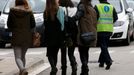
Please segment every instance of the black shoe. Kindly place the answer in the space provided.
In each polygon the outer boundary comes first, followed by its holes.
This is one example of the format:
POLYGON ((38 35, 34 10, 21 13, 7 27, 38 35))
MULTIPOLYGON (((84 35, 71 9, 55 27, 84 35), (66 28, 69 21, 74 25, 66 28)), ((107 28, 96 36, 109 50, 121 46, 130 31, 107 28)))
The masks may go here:
POLYGON ((56 74, 58 70, 57 68, 53 69, 52 69, 50 73, 50 75, 56 75, 56 74))
POLYGON ((81 70, 81 74, 79 75, 88 75, 89 70, 88 65, 83 65, 85 66, 82 66, 81 70))
POLYGON ((109 63, 109 65, 108 63, 105 69, 108 70, 109 70, 112 64, 113 63, 109 63))
POLYGON ((88 72, 84 72, 86 73, 82 73, 79 75, 88 75, 88 72))
POLYGON ((68 71, 66 69, 62 69, 62 74, 60 75, 66 75, 66 71, 68 71))
POLYGON ((56 75, 57 72, 52 72, 54 71, 50 72, 50 75, 56 75))
POLYGON ((77 64, 73 65, 72 66, 72 71, 71 75, 77 75, 77 64))
POLYGON ((72 72, 78 71, 77 70, 77 64, 76 64, 72 66, 72 72))
POLYGON ((62 75, 66 75, 66 72, 62 71, 62 75))
POLYGON ((77 75, 77 71, 72 71, 71 75, 77 75))
POLYGON ((103 68, 104 67, 104 63, 100 63, 99 66, 99 67, 103 68))

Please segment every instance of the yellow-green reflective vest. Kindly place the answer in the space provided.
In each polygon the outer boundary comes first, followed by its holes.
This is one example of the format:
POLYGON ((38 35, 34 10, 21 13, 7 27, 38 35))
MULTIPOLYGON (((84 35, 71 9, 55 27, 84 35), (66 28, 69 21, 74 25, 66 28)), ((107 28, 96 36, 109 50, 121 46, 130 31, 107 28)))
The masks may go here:
POLYGON ((98 3, 97 8, 99 12, 99 16, 100 16, 98 20, 97 28, 97 32, 113 32, 113 6, 108 4, 99 4, 98 3))

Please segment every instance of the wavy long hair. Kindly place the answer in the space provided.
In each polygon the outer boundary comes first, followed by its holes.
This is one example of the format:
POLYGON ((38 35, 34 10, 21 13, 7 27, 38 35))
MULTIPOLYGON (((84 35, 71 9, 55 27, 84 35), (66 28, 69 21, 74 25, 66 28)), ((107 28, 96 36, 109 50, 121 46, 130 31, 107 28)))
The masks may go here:
POLYGON ((59 5, 56 3, 56 0, 46 0, 46 11, 45 9, 44 14, 47 20, 48 17, 50 17, 51 20, 55 20, 55 14, 57 13, 59 5))

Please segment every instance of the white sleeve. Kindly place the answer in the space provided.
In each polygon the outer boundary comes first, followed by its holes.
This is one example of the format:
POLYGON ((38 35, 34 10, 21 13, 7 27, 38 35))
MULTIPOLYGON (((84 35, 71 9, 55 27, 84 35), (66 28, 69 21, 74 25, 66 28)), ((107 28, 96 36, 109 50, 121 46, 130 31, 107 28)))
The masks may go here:
POLYGON ((77 7, 73 7, 72 9, 72 7, 68 7, 68 15, 71 17, 75 15, 77 11, 77 7))

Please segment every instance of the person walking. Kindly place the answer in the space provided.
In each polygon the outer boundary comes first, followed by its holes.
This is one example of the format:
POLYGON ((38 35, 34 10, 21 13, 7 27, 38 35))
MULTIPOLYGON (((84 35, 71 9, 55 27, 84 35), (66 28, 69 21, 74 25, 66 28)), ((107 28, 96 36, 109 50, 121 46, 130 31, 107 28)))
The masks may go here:
POLYGON ((44 12, 44 23, 45 29, 44 34, 45 32, 45 37, 44 39, 46 44, 47 50, 47 54, 48 60, 51 66, 51 70, 50 75, 56 75, 56 74, 58 70, 56 66, 57 64, 57 57, 59 49, 62 48, 62 47, 64 43, 64 10, 60 7, 59 6, 59 0, 46 0, 46 8, 44 12))
POLYGON ((12 33, 12 35, 11 44, 14 50, 15 60, 18 67, 20 71, 19 75, 28 75, 28 73, 25 67, 26 61, 25 56, 27 51, 29 47, 32 47, 32 32, 33 34, 32 30, 34 29, 35 25, 35 20, 32 12, 29 6, 28 7, 28 3, 27 0, 16 0, 15 3, 15 7, 11 8, 9 14, 7 24, 8 28, 12 33))
POLYGON ((78 20, 78 39, 77 37, 78 43, 78 48, 80 56, 80 59, 82 63, 81 70, 81 74, 79 75, 88 75, 89 69, 88 64, 89 56, 88 52, 89 54, 89 48, 92 47, 96 46, 97 33, 96 29, 97 21, 97 17, 96 12, 91 4, 91 0, 81 0, 77 7, 78 11, 77 9, 76 15, 72 17, 72 21, 74 21, 78 20), (90 41, 88 45, 87 43, 87 45, 83 43, 80 37, 82 33, 87 33, 89 32, 93 32, 94 37, 93 39, 95 40, 90 41))
POLYGON ((99 0, 100 2, 100 4, 98 4, 94 7, 97 13, 98 24, 97 25, 97 30, 98 34, 97 32, 98 38, 98 45, 100 45, 101 49, 101 51, 98 62, 99 62, 99 67, 104 67, 104 63, 105 64, 107 65, 105 69, 108 70, 109 70, 111 65, 112 65, 112 60, 108 51, 108 46, 110 38, 111 34, 112 36, 113 28, 114 21, 115 23, 118 18, 117 13, 114 7, 114 6, 107 2, 107 0, 99 0))
MULTIPOLYGON (((73 43, 71 44, 73 45, 67 46, 69 59, 70 60, 70 64, 72 68, 72 74, 70 75, 76 75, 77 73, 76 74, 77 68, 77 64, 74 54, 74 52, 77 40, 77 33, 78 31, 77 26, 75 20, 73 23, 69 22, 69 18, 75 15, 75 14, 77 10, 76 6, 75 8, 73 2, 70 0, 59 0, 60 7, 61 6, 62 6, 65 12, 65 31, 67 35, 65 38, 65 40, 66 42, 64 43, 69 42, 73 43), (70 41, 66 40, 66 39, 70 39, 73 41, 70 41)), ((66 59, 67 61, 66 54, 67 50, 66 49, 66 45, 64 49, 63 47, 61 50, 61 58, 62 62, 61 60, 62 64, 62 68, 61 66, 62 70, 62 75, 66 75, 67 62, 66 59)))

